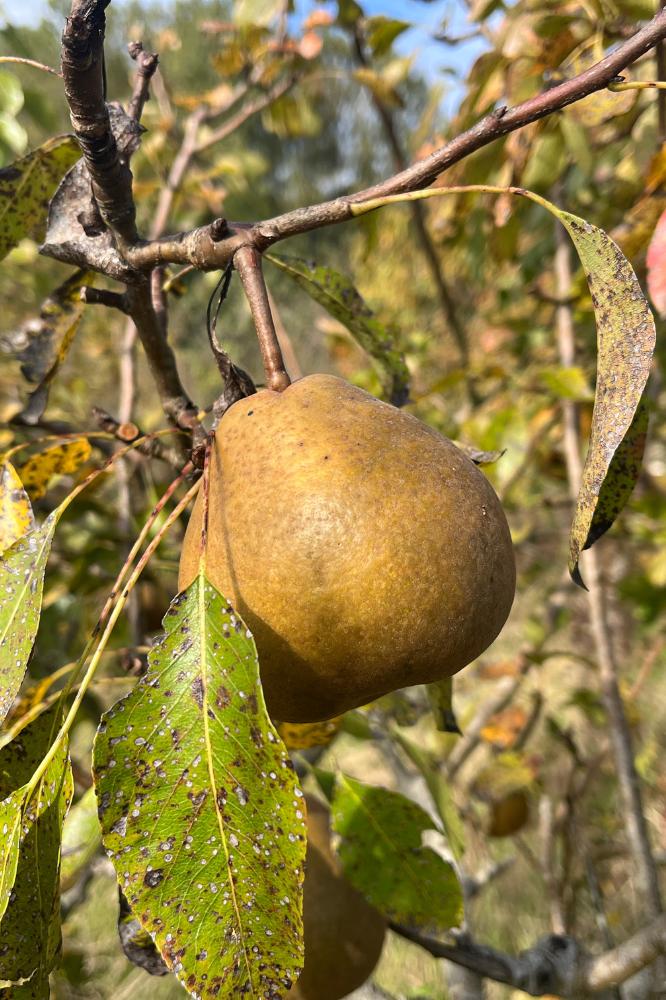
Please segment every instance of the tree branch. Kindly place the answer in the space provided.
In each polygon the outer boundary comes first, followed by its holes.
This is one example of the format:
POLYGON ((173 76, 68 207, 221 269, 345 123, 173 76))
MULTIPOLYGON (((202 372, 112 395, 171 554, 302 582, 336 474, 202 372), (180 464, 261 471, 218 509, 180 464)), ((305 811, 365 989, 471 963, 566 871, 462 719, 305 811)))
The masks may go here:
POLYGON ((261 256, 251 247, 242 247, 234 257, 234 263, 238 272, 249 304, 259 341, 268 388, 277 391, 282 391, 290 385, 290 379, 285 367, 273 320, 261 266, 261 256))
POLYGON ((252 225, 237 223, 230 224, 229 235, 223 239, 213 240, 210 225, 147 243, 140 243, 122 248, 126 259, 134 268, 147 269, 162 263, 191 264, 202 270, 224 269, 241 245, 251 245, 261 252, 282 239, 352 219, 352 204, 388 195, 427 188, 445 170, 491 142, 605 88, 628 66, 666 37, 666 11, 662 11, 634 35, 601 61, 582 73, 510 109, 498 108, 475 125, 426 158, 378 184, 358 192, 318 204, 300 208, 252 225))
POLYGON ((401 936, 423 948, 436 958, 441 958, 470 969, 489 979, 523 990, 532 996, 554 995, 579 1000, 585 995, 594 994, 624 982, 666 952, 666 916, 662 916, 645 927, 619 946, 597 956, 589 957, 575 939, 565 935, 549 935, 518 956, 510 956, 491 947, 479 944, 466 935, 460 935, 451 943, 445 943, 407 927, 390 922, 390 928, 401 936))
POLYGON ((92 182, 93 193, 103 219, 120 242, 135 243, 138 239, 132 190, 131 173, 126 159, 121 157, 112 131, 105 96, 104 50, 105 10, 111 0, 72 0, 71 13, 67 19, 62 41, 62 72, 73 130, 79 142, 92 182))

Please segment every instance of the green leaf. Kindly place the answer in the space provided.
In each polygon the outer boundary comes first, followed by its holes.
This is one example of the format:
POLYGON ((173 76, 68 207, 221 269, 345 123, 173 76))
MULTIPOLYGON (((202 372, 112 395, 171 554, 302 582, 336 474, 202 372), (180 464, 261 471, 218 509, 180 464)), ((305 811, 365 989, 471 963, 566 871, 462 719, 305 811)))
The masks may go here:
POLYGON ((80 298, 81 287, 94 281, 93 273, 79 270, 52 292, 42 305, 38 319, 32 317, 9 339, 17 358, 21 363, 21 372, 28 381, 37 384, 37 389, 31 394, 30 401, 23 412, 23 418, 32 424, 42 416, 48 397, 48 386, 55 376, 69 350, 86 305, 80 298))
POLYGON ((397 339, 397 333, 389 329, 376 318, 354 286, 349 278, 331 268, 293 257, 267 253, 266 258, 286 273, 316 301, 349 330, 357 342, 375 362, 390 400, 397 406, 407 402, 409 373, 402 354, 394 345, 397 339))
POLYGON ((15 116, 22 109, 24 102, 24 98, 23 89, 20 81, 16 75, 6 68, 0 69, 0 111, 11 116, 15 116))
POLYGON ((0 722, 6 718, 23 680, 39 623, 44 575, 54 533, 60 511, 54 511, 42 525, 19 539, 0 555, 0 722))
POLYGON ((363 15, 363 8, 354 0, 338 0, 338 23, 346 27, 352 27, 363 15))
POLYGON ((590 440, 570 535, 569 569, 573 579, 583 586, 578 564, 581 551, 589 547, 609 529, 629 497, 639 473, 647 423, 647 410, 639 406, 648 379, 655 343, 655 327, 654 320, 633 269, 617 245, 606 233, 582 219, 558 209, 553 209, 573 240, 586 273, 596 317, 598 346, 597 379, 590 440))
POLYGON ((461 887, 453 866, 430 848, 422 845, 422 836, 425 831, 436 829, 431 817, 414 802, 394 792, 363 784, 345 776, 338 776, 332 808, 333 829, 341 838, 338 850, 346 875, 355 887, 387 917, 397 922, 441 933, 462 923, 463 903, 461 887))
POLYGON ((20 478, 12 465, 9 461, 5 461, 0 467, 0 553, 4 551, 16 541, 34 528, 34 519, 31 505, 20 478))
POLYGON ((61 888, 65 891, 73 886, 81 873, 101 848, 101 830, 97 813, 97 802, 94 788, 89 788, 71 808, 64 823, 62 841, 61 880, 61 888))
POLYGON ((73 785, 66 740, 62 743, 27 805, 25 801, 25 786, 49 749, 60 720, 60 711, 54 708, 40 715, 0 752, 0 798, 14 797, 23 799, 18 860, 11 897, 0 925, 0 983, 12 983, 11 996, 15 998, 49 998, 48 978, 57 961, 61 947, 59 873, 62 824, 72 797, 73 785))
POLYGON ((302 890, 305 837, 303 800, 289 757, 265 710, 254 641, 241 620, 201 572, 189 588, 175 599, 165 617, 166 634, 149 654, 149 670, 134 690, 103 717, 94 746, 94 770, 104 844, 132 911, 152 936, 166 962, 192 995, 202 997, 281 996, 302 966, 302 890))
POLYGON ((578 401, 586 401, 592 399, 594 395, 581 368, 576 366, 566 367, 553 367, 542 369, 539 373, 540 380, 553 395, 560 399, 570 399, 578 401))
POLYGON ((411 26, 410 22, 394 19, 380 14, 366 19, 365 24, 365 36, 375 58, 379 58, 388 52, 396 38, 411 26))
POLYGON ((250 25, 268 25, 280 13, 284 6, 283 0, 236 0, 233 4, 233 18, 235 23, 243 26, 250 25))
POLYGON ((262 112, 262 122, 267 131, 271 132, 280 138, 309 137, 317 135, 321 128, 321 120, 315 111, 309 98, 302 91, 291 94, 286 94, 273 102, 262 112))
POLYGON ((73 136, 60 136, 49 140, 23 158, 0 170, 0 260, 23 238, 29 236, 40 239, 45 229, 49 203, 59 182, 67 171, 80 157, 80 149, 73 136))
POLYGON ((457 861, 461 860, 466 847, 464 828, 457 808, 452 798, 448 782, 432 755, 420 747, 397 726, 392 728, 392 733, 420 772, 423 777, 440 817, 451 853, 457 861))
POLYGON ((25 789, 21 787, 0 801, 0 918, 4 915, 10 899, 16 876, 19 854, 22 814, 25 801, 25 789))

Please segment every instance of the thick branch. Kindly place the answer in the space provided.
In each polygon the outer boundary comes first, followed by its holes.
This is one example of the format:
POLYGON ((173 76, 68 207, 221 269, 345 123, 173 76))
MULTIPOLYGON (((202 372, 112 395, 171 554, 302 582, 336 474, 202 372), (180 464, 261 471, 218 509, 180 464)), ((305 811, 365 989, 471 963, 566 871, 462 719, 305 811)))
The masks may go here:
POLYGON ((71 13, 67 20, 62 40, 62 74, 74 132, 80 144, 90 175, 95 198, 103 219, 121 242, 135 243, 138 238, 135 220, 135 209, 132 195, 131 174, 127 161, 120 156, 112 131, 105 96, 104 52, 105 10, 111 0, 72 0, 71 13))
POLYGON ((624 982, 666 952, 666 917, 662 916, 638 932, 618 947, 594 957, 589 957, 575 939, 564 935, 549 935, 518 956, 510 956, 491 947, 478 944, 468 936, 460 935, 453 943, 446 943, 397 924, 390 925, 395 932, 422 947, 435 957, 444 959, 472 970, 487 978, 522 990, 533 996, 555 995, 579 1000, 583 996, 596 993, 624 982))
POLYGON ((643 28, 604 59, 583 73, 510 109, 501 108, 489 114, 474 126, 431 155, 373 187, 323 203, 297 209, 251 226, 237 223, 230 225, 230 236, 217 241, 212 238, 210 226, 124 249, 126 260, 138 269, 150 268, 160 263, 192 264, 203 270, 224 269, 241 245, 250 244, 262 251, 281 239, 352 219, 351 204, 389 195, 426 188, 445 170, 498 138, 538 120, 604 88, 629 65, 666 37, 666 11, 662 11, 643 28))

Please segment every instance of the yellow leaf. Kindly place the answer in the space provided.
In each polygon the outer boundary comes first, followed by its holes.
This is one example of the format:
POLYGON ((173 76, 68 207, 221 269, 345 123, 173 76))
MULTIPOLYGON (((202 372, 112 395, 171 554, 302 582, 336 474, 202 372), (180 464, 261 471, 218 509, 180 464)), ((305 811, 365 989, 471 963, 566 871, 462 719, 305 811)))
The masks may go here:
POLYGON ((31 457, 20 469, 20 476, 31 499, 35 500, 41 498, 46 492, 53 477, 74 472, 90 458, 91 446, 87 439, 82 438, 52 447, 31 457))
POLYGON ((31 505, 20 478, 10 462, 4 462, 0 468, 0 552, 6 549, 21 537, 29 532, 34 525, 34 520, 31 505))
POLYGON ((328 744, 338 732, 341 726, 343 717, 339 716, 335 718, 321 722, 299 724, 295 723, 281 723, 277 724, 277 730, 283 742, 289 750, 300 750, 328 744))

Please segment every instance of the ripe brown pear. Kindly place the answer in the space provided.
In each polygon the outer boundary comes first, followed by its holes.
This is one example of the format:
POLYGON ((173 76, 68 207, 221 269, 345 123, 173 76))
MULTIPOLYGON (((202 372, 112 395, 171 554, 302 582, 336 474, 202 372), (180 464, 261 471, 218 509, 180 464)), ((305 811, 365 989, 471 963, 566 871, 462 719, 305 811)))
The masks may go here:
POLYGON ((290 1000, 340 1000, 365 982, 378 962, 384 941, 386 922, 379 912, 360 895, 342 875, 341 866, 330 845, 329 813, 325 806, 312 796, 306 796, 308 838, 303 906, 305 959, 302 974, 287 995, 290 1000))
MULTIPOLYGON (((452 443, 414 417, 331 375, 314 375, 299 380, 282 392, 263 390, 234 404, 223 417, 216 432, 210 472, 206 573, 215 586, 231 601, 255 636, 268 711, 275 720, 309 722, 330 718, 396 689, 449 677, 481 654, 496 637, 508 616, 515 590, 515 564, 508 526, 498 498, 482 473, 452 443)), ((202 502, 198 496, 183 544, 179 582, 183 589, 197 576, 200 551, 202 502)))

